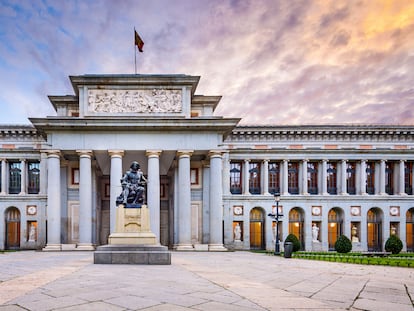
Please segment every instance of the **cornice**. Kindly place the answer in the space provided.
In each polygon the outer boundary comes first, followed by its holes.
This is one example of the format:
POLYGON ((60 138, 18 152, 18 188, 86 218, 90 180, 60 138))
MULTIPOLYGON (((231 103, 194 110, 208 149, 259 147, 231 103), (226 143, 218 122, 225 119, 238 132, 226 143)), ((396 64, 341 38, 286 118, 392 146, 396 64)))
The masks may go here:
POLYGON ((192 94, 193 95, 196 89, 200 79, 200 76, 193 76, 182 74, 163 75, 143 74, 110 74, 106 75, 91 75, 69 76, 75 93, 78 95, 78 87, 86 85, 112 85, 110 86, 119 85, 126 86, 130 85, 165 86, 179 85, 183 86, 186 85, 191 86, 192 94))
POLYGON ((54 132, 69 131, 104 131, 108 132, 121 131, 166 131, 170 132, 185 131, 189 132, 198 131, 212 131, 221 133, 227 136, 240 120, 235 118, 222 118, 218 117, 196 118, 157 118, 111 117, 112 118, 99 117, 87 118, 65 117, 49 117, 47 118, 30 118, 30 120, 39 132, 43 134, 54 132))
POLYGON ((299 141, 348 141, 352 142, 363 141, 368 141, 372 142, 379 141, 414 141, 414 126, 394 125, 305 125, 301 126, 237 126, 227 138, 226 143, 249 141, 260 142, 267 142, 288 141, 292 142, 299 141))

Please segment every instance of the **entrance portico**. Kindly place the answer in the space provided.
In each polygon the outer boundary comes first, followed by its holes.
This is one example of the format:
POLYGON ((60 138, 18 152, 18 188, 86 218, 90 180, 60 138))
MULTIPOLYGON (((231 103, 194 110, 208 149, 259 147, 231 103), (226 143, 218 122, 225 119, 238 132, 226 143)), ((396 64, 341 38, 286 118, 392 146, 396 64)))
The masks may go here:
POLYGON ((60 249, 60 244, 76 244, 77 249, 92 249, 97 244, 106 244, 106 238, 115 229, 115 201, 122 191, 120 181, 132 161, 138 161, 148 180, 147 191, 147 203, 150 211, 151 229, 157 237, 157 242, 168 241, 168 245, 179 250, 194 250, 194 243, 203 244, 203 237, 210 237, 207 243, 209 250, 223 250, 222 161, 222 144, 224 136, 232 130, 239 120, 211 116, 221 97, 193 95, 200 77, 179 75, 169 76, 122 75, 118 76, 84 76, 70 77, 77 96, 55 96, 50 98, 58 113, 57 117, 30 119, 36 128, 47 138, 50 149, 45 150, 48 155, 48 181, 50 193, 48 197, 48 232, 46 249, 60 249), (207 178, 200 178, 196 188, 192 184, 191 174, 194 166, 197 176, 202 174, 203 163, 209 163, 207 178), (196 202, 205 210, 201 213, 192 213, 192 202, 196 202), (202 233, 195 242, 192 234, 195 230, 202 233), (208 217, 208 226, 202 226, 207 223, 202 217, 208 217), (68 234, 67 230, 72 230, 74 234, 68 234))

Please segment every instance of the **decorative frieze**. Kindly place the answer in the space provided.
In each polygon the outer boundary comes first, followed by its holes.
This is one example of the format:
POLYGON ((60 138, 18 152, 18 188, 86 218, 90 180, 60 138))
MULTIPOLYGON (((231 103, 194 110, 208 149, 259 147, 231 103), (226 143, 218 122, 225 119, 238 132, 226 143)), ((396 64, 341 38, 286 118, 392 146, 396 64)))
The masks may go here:
POLYGON ((182 93, 181 89, 160 89, 120 90, 95 89, 88 89, 88 107, 87 109, 89 113, 144 113, 178 113, 182 112, 182 93))

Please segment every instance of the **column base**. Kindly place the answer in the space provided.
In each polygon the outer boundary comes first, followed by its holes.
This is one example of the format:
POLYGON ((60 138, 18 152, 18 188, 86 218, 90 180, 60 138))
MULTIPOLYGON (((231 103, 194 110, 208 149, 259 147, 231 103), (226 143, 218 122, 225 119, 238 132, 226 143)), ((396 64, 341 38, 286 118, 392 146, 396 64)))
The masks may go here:
POLYGON ((209 244, 209 251, 222 252, 228 251, 227 248, 224 247, 223 244, 209 244))
POLYGON ((62 245, 60 244, 52 244, 48 243, 42 250, 43 251, 61 251, 62 249, 62 245))
POLYGON ((178 251, 193 251, 194 249, 192 245, 193 244, 179 244, 175 246, 175 250, 178 251))
POLYGON ((95 249, 94 245, 91 243, 79 243, 78 245, 77 243, 76 250, 79 251, 94 251, 95 249))

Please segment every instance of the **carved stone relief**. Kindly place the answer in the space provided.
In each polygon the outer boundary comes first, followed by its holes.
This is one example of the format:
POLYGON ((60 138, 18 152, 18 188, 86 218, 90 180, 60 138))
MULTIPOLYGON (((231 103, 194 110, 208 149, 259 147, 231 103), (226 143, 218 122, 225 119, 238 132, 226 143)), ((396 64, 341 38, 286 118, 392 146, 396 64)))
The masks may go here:
POLYGON ((169 89, 137 90, 120 90, 90 89, 88 92, 88 112, 95 113, 178 113, 182 111, 182 94, 181 90, 169 89))

